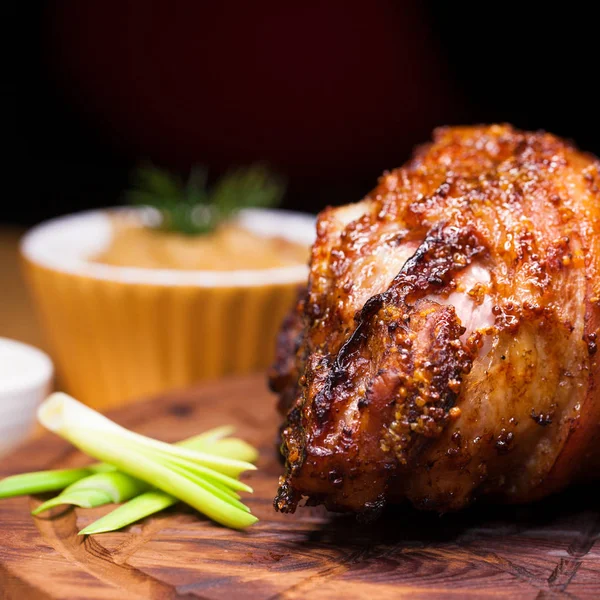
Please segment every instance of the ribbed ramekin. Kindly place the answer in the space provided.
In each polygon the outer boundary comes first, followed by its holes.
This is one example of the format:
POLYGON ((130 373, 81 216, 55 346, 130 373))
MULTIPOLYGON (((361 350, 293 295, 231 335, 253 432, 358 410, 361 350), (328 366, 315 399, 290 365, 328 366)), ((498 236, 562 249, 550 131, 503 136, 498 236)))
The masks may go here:
MULTIPOLYGON (((21 248, 25 272, 45 329, 61 382, 68 391, 91 406, 105 408, 205 379, 260 370, 268 365, 272 359, 278 327, 294 300, 298 287, 306 281, 307 269, 305 265, 269 269, 234 271, 187 271, 118 267, 90 262, 88 258, 101 252, 110 242, 112 231, 109 212, 91 211, 52 220, 33 229, 22 239, 21 248)), ((286 211, 253 209, 242 212, 239 217, 241 224, 260 235, 276 235, 308 246, 314 239, 314 217, 286 211)))

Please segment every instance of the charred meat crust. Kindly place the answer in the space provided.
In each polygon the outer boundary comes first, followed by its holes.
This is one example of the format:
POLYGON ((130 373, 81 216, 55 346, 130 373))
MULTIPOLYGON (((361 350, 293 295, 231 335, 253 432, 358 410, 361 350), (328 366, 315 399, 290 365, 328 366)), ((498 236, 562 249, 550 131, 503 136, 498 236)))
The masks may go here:
MULTIPOLYGON (((360 462, 364 473, 388 472, 393 461, 406 466, 410 455, 425 447, 427 441, 441 433, 458 393, 462 377, 470 369, 470 356, 459 338, 464 332, 453 309, 421 298, 428 293, 443 286, 456 271, 464 269, 484 249, 471 231, 441 225, 432 231, 395 278, 386 292, 371 298, 356 317, 356 327, 331 364, 324 362, 314 366, 312 375, 304 387, 282 433, 282 452, 285 457, 288 476, 282 483, 274 504, 278 511, 293 512, 299 497, 292 482, 304 468, 308 473, 299 478, 314 477, 312 464, 333 473, 346 473, 347 469, 324 456, 313 456, 327 430, 326 418, 333 405, 351 401, 358 396, 357 408, 361 414, 372 413, 371 423, 381 422, 379 427, 366 431, 349 424, 343 431, 344 454, 361 455, 359 447, 373 446, 368 463, 360 462), (384 423, 382 415, 389 415, 384 423)), ((374 492, 363 490, 369 498, 374 492)), ((330 486, 335 487, 335 477, 330 486)))
POLYGON ((285 416, 294 402, 298 389, 299 369, 297 354, 302 342, 304 326, 304 306, 307 292, 306 287, 301 287, 298 291, 298 296, 296 302, 284 320, 277 338, 276 345, 275 360, 267 375, 269 387, 272 392, 279 394, 278 411, 285 416))
POLYGON ((327 209, 319 216, 305 299, 284 327, 272 381, 286 416, 282 436, 286 470, 275 504, 277 509, 292 512, 302 495, 333 510, 361 511, 406 497, 421 508, 448 510, 464 507, 475 497, 488 494, 510 502, 532 500, 559 489, 579 477, 599 475, 600 460, 600 162, 551 134, 522 132, 505 125, 436 129, 433 142, 418 149, 408 165, 383 175, 377 187, 359 204, 327 209))
POLYGON ((395 329, 410 320, 412 311, 410 304, 433 288, 439 288, 444 285, 452 274, 468 265, 473 257, 482 252, 483 248, 472 233, 451 228, 445 229, 442 225, 431 232, 395 278, 386 292, 372 297, 366 303, 356 319, 356 326, 352 334, 339 351, 331 368, 331 373, 324 385, 315 398, 315 415, 317 419, 323 419, 329 409, 332 397, 339 388, 342 393, 348 382, 347 375, 353 360, 359 355, 364 356, 369 353, 374 328, 381 324, 388 324, 388 334, 392 334, 394 340, 390 340, 390 345, 394 347, 405 340, 401 334, 401 329, 393 336, 395 329))
POLYGON ((456 415, 456 411, 451 412, 459 392, 463 376, 470 371, 472 363, 470 354, 462 344, 460 337, 464 332, 452 307, 442 306, 430 300, 418 300, 410 317, 411 328, 401 344, 407 347, 404 355, 408 363, 401 372, 398 387, 395 393, 395 410, 392 423, 382 441, 382 450, 393 451, 400 465, 412 466, 427 443, 441 434, 452 415, 456 415))

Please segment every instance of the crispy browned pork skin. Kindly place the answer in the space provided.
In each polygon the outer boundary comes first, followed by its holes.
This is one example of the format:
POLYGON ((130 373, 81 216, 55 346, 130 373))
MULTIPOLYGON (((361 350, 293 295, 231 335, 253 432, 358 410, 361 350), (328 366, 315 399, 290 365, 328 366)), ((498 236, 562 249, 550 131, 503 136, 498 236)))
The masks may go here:
POLYGON ((282 450, 287 465, 274 506, 280 511, 293 512, 302 497, 333 510, 366 511, 406 498, 418 507, 443 511, 462 508, 482 494, 510 502, 532 501, 600 470, 600 352, 596 352, 600 331, 600 162, 551 134, 520 132, 508 126, 443 128, 436 131, 432 143, 417 150, 409 164, 383 176, 374 190, 360 203, 325 210, 319 215, 307 291, 285 324, 271 381, 286 419, 282 434, 282 450))

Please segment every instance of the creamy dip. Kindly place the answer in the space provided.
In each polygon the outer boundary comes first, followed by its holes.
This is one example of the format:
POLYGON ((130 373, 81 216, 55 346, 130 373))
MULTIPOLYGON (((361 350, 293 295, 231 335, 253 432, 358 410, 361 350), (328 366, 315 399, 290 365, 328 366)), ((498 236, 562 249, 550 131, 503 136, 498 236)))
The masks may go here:
POLYGON ((213 232, 206 234, 193 236, 161 231, 115 219, 112 239, 108 248, 90 259, 94 262, 115 266, 162 269, 191 270, 213 270, 217 271, 263 269, 305 264, 308 258, 309 251, 306 245, 295 243, 280 237, 269 237, 256 234, 234 223, 223 225, 213 232))

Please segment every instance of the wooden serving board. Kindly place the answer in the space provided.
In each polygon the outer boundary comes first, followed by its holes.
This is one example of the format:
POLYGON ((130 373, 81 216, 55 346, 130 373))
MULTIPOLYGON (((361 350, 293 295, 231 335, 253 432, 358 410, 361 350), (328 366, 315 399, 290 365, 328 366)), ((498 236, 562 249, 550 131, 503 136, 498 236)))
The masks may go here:
MULTIPOLYGON (((50 518, 32 518, 28 513, 41 499, 22 498, 0 501, 0 598, 13 600, 70 599, 254 599, 407 598, 414 599, 479 598, 600 598, 600 487, 580 487, 531 506, 513 507, 482 506, 445 516, 417 512, 407 506, 390 509, 376 524, 362 525, 353 517, 328 514, 320 508, 303 508, 294 515, 279 515, 271 505, 280 471, 274 444, 278 420, 274 408, 274 399, 266 390, 263 378, 258 376, 214 383, 133 406, 112 414, 117 421, 140 432, 173 441, 228 422, 237 426, 239 435, 261 448, 260 469, 247 478, 256 492, 247 502, 261 521, 244 533, 224 529, 181 505, 120 532, 85 538, 76 535, 78 530, 110 509, 65 510, 50 518)), ((55 436, 47 435, 32 442, 1 462, 0 474, 84 464, 85 457, 55 436)))

